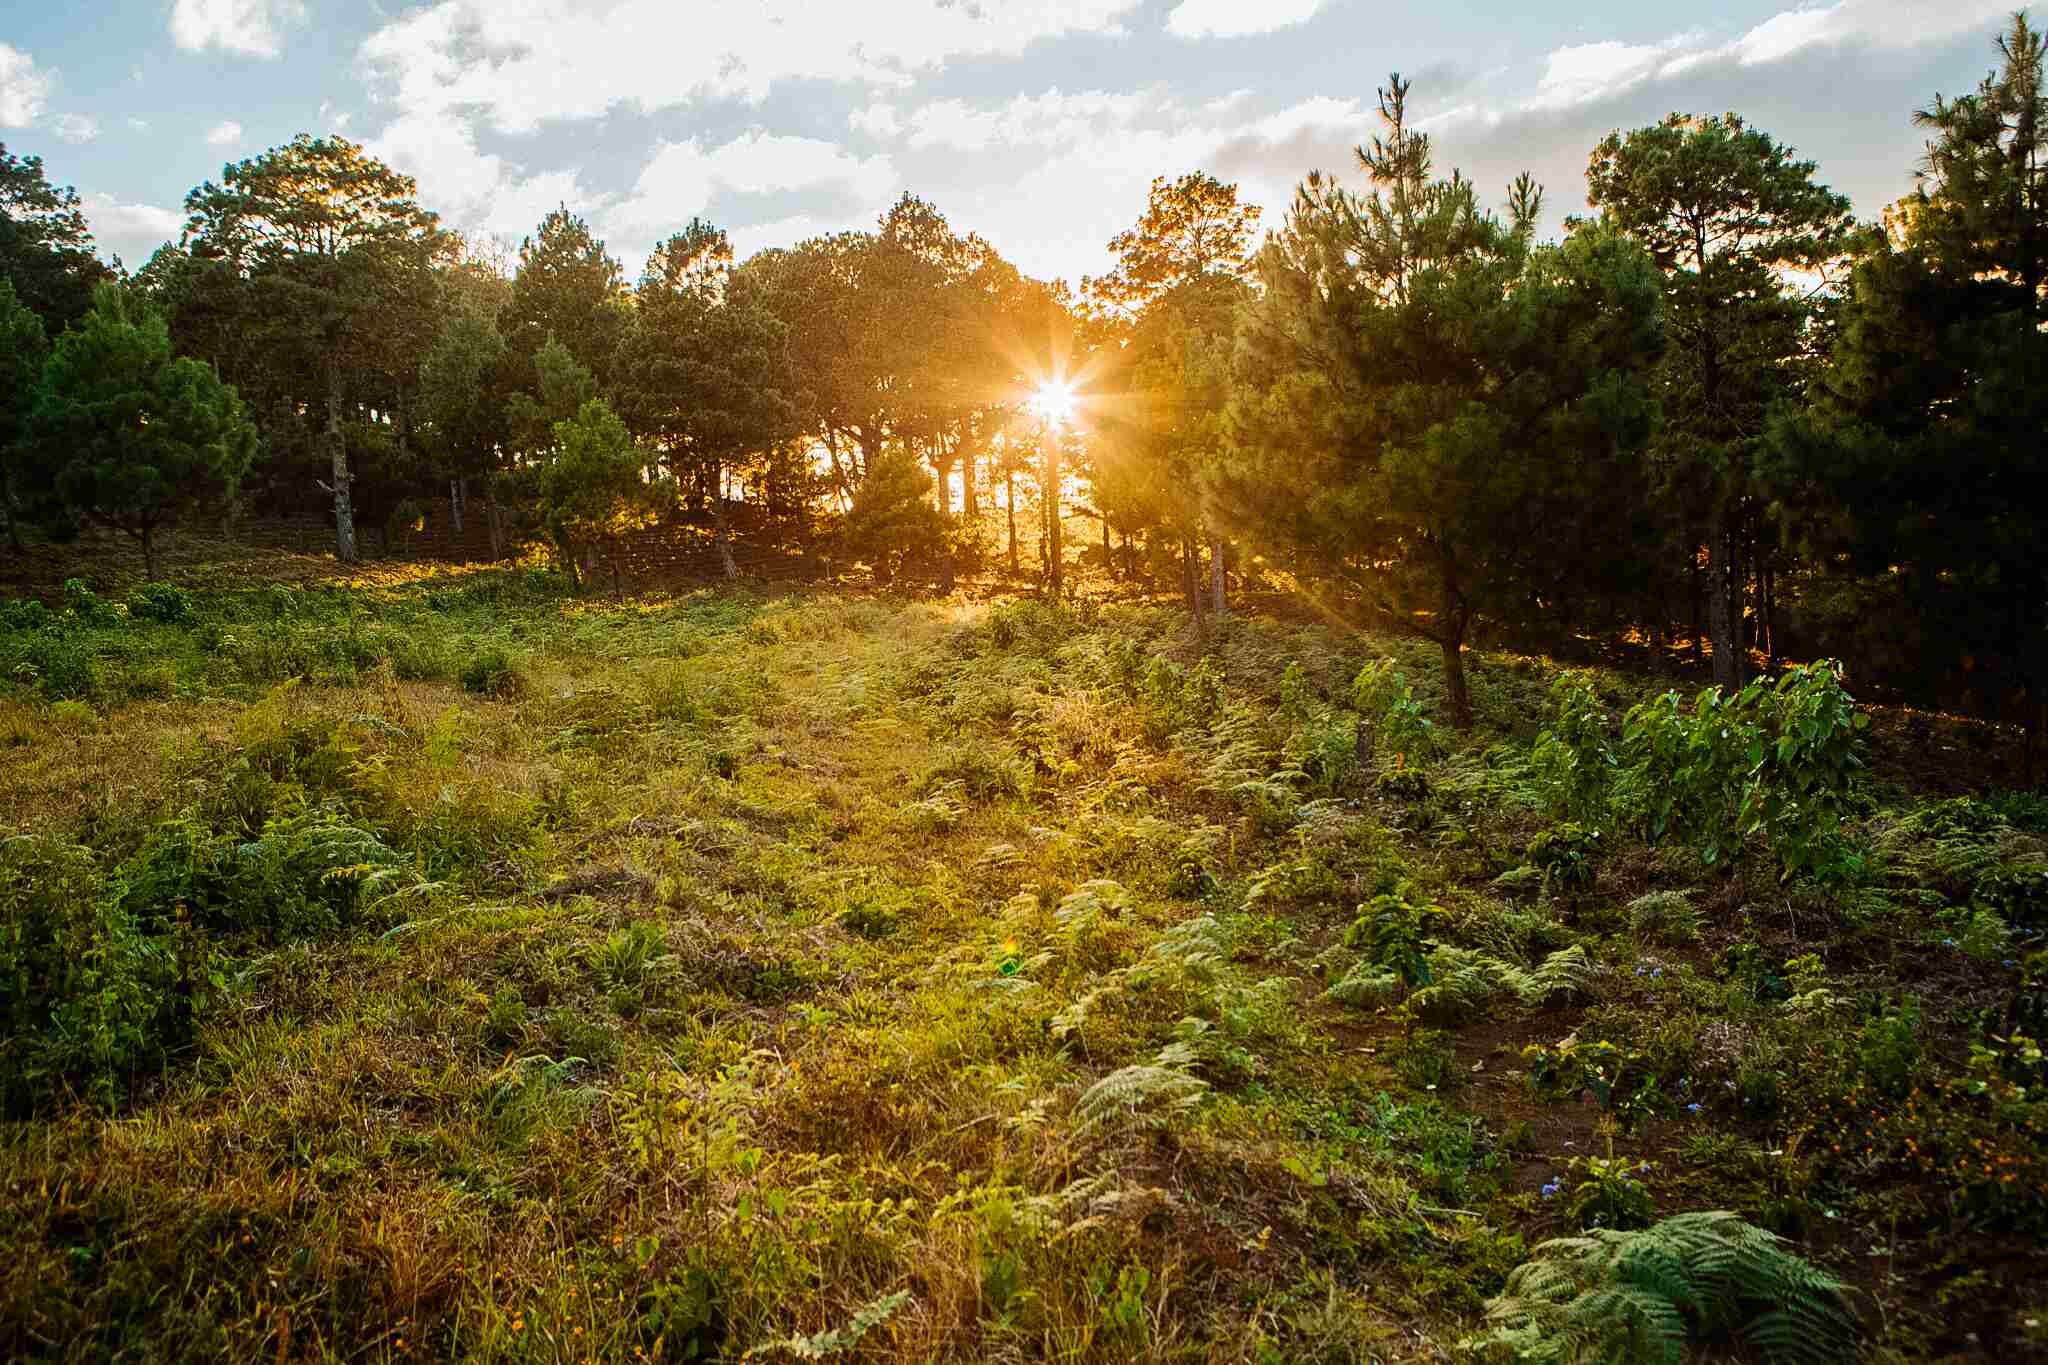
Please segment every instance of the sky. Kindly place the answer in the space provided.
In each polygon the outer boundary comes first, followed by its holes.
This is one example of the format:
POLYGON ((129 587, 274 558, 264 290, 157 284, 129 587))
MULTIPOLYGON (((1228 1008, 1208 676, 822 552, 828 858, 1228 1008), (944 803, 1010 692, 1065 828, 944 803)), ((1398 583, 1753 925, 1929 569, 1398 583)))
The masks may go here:
POLYGON ((1543 182, 1551 226, 1583 207, 1586 153, 1608 131, 1646 125, 1671 112, 1735 112, 1794 148, 1869 218, 1909 189, 1925 142, 1911 111, 1975 86, 1996 61, 1993 43, 2013 0, 1726 0, 1706 7, 1655 0, 1442 0, 1398 5, 1379 0, 658 0, 19 0, 0 19, 0 141, 15 155, 41 154, 52 181, 76 186, 102 250, 134 268, 181 229, 183 196, 226 165, 307 132, 343 134, 418 180, 420 201, 451 225, 513 245, 559 202, 583 214, 633 275, 656 242, 700 214, 728 229, 742 254, 835 230, 866 227, 906 189, 934 202, 957 230, 978 232, 1030 275, 1074 279, 1107 267, 1106 241, 1141 213, 1152 177, 1203 169, 1232 182, 1278 227, 1296 183, 1315 168, 1358 183, 1354 146, 1376 131, 1375 90, 1395 70, 1411 81, 1410 119, 1432 134, 1438 172, 1459 168, 1497 201, 1519 170, 1543 182))

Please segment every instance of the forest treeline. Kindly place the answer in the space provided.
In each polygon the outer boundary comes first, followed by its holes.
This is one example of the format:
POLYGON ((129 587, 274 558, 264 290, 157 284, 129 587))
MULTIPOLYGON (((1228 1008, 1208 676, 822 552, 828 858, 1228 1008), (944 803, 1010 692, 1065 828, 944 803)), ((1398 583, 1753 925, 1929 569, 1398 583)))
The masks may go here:
POLYGON ((154 575, 157 530, 229 507, 270 516, 332 511, 338 558, 356 558, 358 523, 410 518, 432 497, 488 524, 494 547, 543 538, 570 573, 633 525, 689 518, 730 555, 729 519, 875 570, 1018 561, 1017 508, 1043 519, 1041 571, 1060 589, 1062 513, 1095 518, 1113 572, 1174 577, 1197 612, 1232 567, 1287 578, 1339 611, 1412 631, 1442 646, 1454 719, 1467 717, 1460 650, 1481 621, 1533 636, 1703 642, 1723 686, 1793 645, 1847 658, 1861 685, 2025 722, 2037 736, 2048 713, 2048 121, 2041 38, 2022 13, 1997 38, 1997 63, 1978 88, 1915 112, 1928 140, 1915 191, 1868 224, 1793 150, 1734 114, 1674 115, 1591 148, 1583 211, 1556 241, 1539 236, 1545 191, 1522 176, 1496 209, 1460 174, 1440 175, 1396 75, 1353 179, 1311 174, 1269 231, 1233 186, 1201 171, 1155 180, 1143 216, 1109 243, 1114 268, 1074 286, 1032 279, 926 201, 906 193, 875 225, 737 259, 725 232, 697 218, 655 247, 634 279, 570 206, 550 212, 513 255, 443 228, 425 188, 344 138, 305 136, 233 165, 186 196, 186 231, 130 276, 100 263, 76 194, 51 184, 39 159, 0 152, 0 445, 9 536, 102 524, 136 536, 154 575))

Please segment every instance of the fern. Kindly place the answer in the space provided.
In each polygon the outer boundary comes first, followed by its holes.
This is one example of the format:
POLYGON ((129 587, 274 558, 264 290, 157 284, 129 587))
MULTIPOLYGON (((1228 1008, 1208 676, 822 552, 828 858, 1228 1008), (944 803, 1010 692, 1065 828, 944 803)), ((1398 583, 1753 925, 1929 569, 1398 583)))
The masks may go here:
POLYGON ((1503 1296, 1488 1302, 1487 1331, 1466 1345, 1535 1365, 1680 1365, 1688 1340, 1733 1336, 1770 1363, 1821 1365, 1854 1359, 1858 1329, 1841 1282, 1784 1249, 1781 1240, 1725 1211, 1680 1214, 1639 1232, 1600 1231, 1545 1243, 1509 1275, 1503 1296))
POLYGON ((885 1295, 861 1307, 844 1326, 808 1336, 795 1335, 760 1345, 747 1353, 749 1358, 757 1355, 784 1354, 803 1360, 822 1359, 854 1347, 872 1329, 884 1322, 912 1300, 911 1292, 904 1290, 885 1295))
POLYGON ((1101 1078, 1083 1094, 1078 1105, 1082 1131, 1089 1133, 1113 1122, 1140 1120, 1148 1126, 1164 1126, 1174 1114, 1196 1105, 1209 1088, 1207 1083, 1186 1071, 1197 1060, 1194 1045, 1181 1040, 1163 1047, 1153 1063, 1126 1066, 1101 1078))
POLYGON ((1398 993, 1401 981, 1395 974, 1368 963, 1360 963, 1325 991, 1326 999, 1360 1008, 1372 1008, 1390 1003, 1398 993))
POLYGON ((1701 927, 1701 914, 1693 904, 1691 891, 1659 891, 1649 893, 1630 901, 1627 908, 1632 931, 1639 937, 1676 945, 1697 941, 1701 927))

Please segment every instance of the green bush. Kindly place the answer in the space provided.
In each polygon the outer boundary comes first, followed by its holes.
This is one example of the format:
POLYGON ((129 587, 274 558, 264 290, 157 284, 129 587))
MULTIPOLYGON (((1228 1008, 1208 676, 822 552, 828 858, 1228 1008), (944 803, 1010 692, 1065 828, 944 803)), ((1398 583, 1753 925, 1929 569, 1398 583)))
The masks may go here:
POLYGON ((1577 891, 1591 888, 1595 878, 1594 859, 1598 856, 1601 846, 1599 830, 1567 822, 1539 835, 1529 843, 1527 853, 1529 864, 1541 870, 1544 888, 1549 891, 1577 891))
POLYGON ((1703 920, 1688 891, 1668 890, 1648 893, 1629 902, 1628 907, 1630 929, 1640 938, 1677 946, 1698 940, 1703 920))
POLYGON ((189 625, 193 616, 193 602, 189 592, 167 583, 157 582, 144 585, 130 598, 129 609, 132 617, 172 625, 189 625))
POLYGON ((1759 680, 1730 697, 1715 687, 1700 692, 1688 709, 1673 691, 1632 708, 1625 718, 1620 748, 1610 746, 1596 696, 1570 678, 1558 685, 1558 722, 1539 738, 1531 756, 1531 770, 1551 809, 1600 824, 1617 823, 1655 842, 1668 837, 1686 840, 1709 865, 1740 857, 1747 840, 1761 838, 1787 879, 1799 875, 1835 882, 1853 873, 1859 862, 1842 831, 1853 782, 1860 769, 1868 718, 1857 713, 1836 664, 1826 661, 1789 670, 1775 685, 1759 680))
POLYGON ((91 590, 81 579, 66 579, 62 590, 65 613, 79 624, 94 628, 115 628, 123 623, 120 609, 91 590))
POLYGON ((17 1112, 73 1082, 98 1103, 111 1104, 123 1091, 129 1076, 154 1064, 180 1032, 179 962, 172 934, 150 935, 116 902, 87 849, 58 840, 26 835, 0 840, 0 1031, 0 1091, 9 1110, 17 1112))
POLYGON ((191 821, 170 822, 156 830, 127 868, 123 906, 136 917, 167 922, 181 905, 197 923, 218 932, 251 934, 271 943, 330 935, 368 922, 370 908, 384 895, 417 883, 407 860, 373 833, 350 823, 338 805, 314 806, 297 799, 270 814, 256 839, 215 838, 191 821))
POLYGON ((1352 686, 1353 703, 1372 728, 1373 748, 1395 754, 1410 763, 1420 763, 1432 756, 1440 745, 1436 729, 1411 689, 1405 674, 1397 670, 1391 658, 1366 664, 1355 677, 1352 686))
POLYGON ((491 645, 471 656, 462 667, 460 681, 465 691, 473 695, 504 699, 518 696, 524 689, 524 681, 519 662, 510 652, 499 646, 491 645))
POLYGON ((0 601, 0 631, 11 633, 23 633, 41 630, 52 622, 51 614, 40 600, 33 598, 21 598, 0 601))
POLYGON ((98 693, 98 670, 94 660, 79 642, 53 629, 45 629, 27 637, 16 653, 13 670, 18 681, 34 685, 50 701, 90 699, 98 693))

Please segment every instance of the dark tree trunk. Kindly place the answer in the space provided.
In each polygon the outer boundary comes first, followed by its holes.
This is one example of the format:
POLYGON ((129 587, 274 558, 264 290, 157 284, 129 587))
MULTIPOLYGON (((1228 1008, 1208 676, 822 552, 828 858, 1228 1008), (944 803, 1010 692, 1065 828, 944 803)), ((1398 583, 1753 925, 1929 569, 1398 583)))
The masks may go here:
POLYGON ((1468 730, 1474 724, 1462 653, 1471 618, 1469 604, 1462 591, 1459 566, 1453 546, 1439 539, 1436 544, 1440 567, 1442 603, 1436 639, 1443 654, 1448 711, 1452 725, 1459 730, 1468 730))
POLYGON ((1691 647, 1694 665, 1699 665, 1703 660, 1703 600, 1702 577, 1698 562, 1698 550, 1696 546, 1692 549, 1692 557, 1688 577, 1690 618, 1689 622, 1691 647))
POLYGON ((1473 723, 1470 695, 1462 655, 1464 626, 1460 622, 1455 635, 1448 633, 1438 640, 1444 663, 1448 711, 1453 726, 1461 730, 1470 729, 1473 723))
POLYGON ((502 514, 497 495, 498 474, 494 470, 487 480, 487 523, 490 539, 491 556, 494 562, 504 559, 506 551, 502 514))
POLYGON ((717 544, 724 578, 729 582, 737 579, 738 573, 731 547, 729 529, 725 512, 725 505, 722 463, 716 467, 712 480, 711 497, 717 544))
POLYGON ((1710 527, 1707 589, 1708 626, 1712 650, 1712 675, 1714 683, 1731 693, 1741 688, 1747 679, 1746 654, 1742 633, 1746 577, 1742 560, 1739 528, 1727 509, 1719 509, 1710 527))
POLYGON ((1226 612, 1226 553, 1224 540, 1219 536, 1212 539, 1212 607, 1219 620, 1226 612))
POLYGON ((327 362, 327 424, 326 435, 331 461, 331 489, 335 507, 337 560, 346 563, 357 563, 358 557, 350 487, 351 483, 342 420, 344 398, 342 369, 338 357, 330 357, 327 362))
POLYGON ((452 479, 450 485, 451 525, 453 534, 459 539, 463 535, 464 525, 463 517, 464 507, 462 480, 452 479))
POLYGON ((1020 572, 1016 516, 1014 502, 1014 471, 1006 469, 1004 474, 1005 482, 1005 501, 1008 525, 1008 563, 1009 573, 1014 579, 1020 572))
POLYGON ((1045 464, 1045 507, 1047 558, 1047 578, 1051 599, 1056 602, 1062 597, 1062 561, 1060 491, 1062 473, 1060 443, 1056 437, 1046 443, 1045 464))

